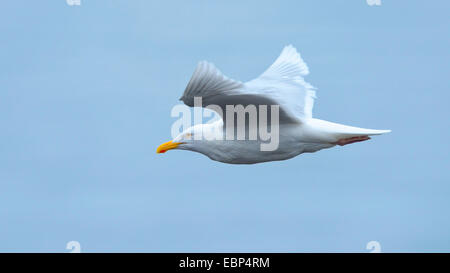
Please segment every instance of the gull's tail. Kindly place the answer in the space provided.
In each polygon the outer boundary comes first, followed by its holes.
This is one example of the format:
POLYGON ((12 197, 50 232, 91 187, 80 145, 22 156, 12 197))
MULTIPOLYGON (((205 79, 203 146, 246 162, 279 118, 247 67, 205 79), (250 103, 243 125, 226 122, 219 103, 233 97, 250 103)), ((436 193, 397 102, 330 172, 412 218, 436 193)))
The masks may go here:
POLYGON ((391 130, 380 130, 368 129, 350 126, 345 125, 326 121, 318 119, 310 119, 308 122, 308 135, 314 138, 324 141, 341 145, 343 145, 355 142, 362 141, 370 139, 369 135, 370 136, 383 134, 391 132, 391 130))
POLYGON ((391 130, 383 130, 369 129, 357 127, 350 126, 338 124, 336 125, 340 125, 334 128, 336 136, 343 137, 364 136, 380 135, 383 134, 391 132, 391 130))

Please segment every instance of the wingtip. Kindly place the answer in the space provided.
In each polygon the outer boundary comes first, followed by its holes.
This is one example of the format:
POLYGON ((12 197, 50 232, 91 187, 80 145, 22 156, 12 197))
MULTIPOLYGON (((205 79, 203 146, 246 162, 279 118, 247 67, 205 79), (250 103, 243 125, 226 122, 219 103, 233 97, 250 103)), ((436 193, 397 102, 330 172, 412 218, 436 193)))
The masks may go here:
POLYGON ((299 75, 301 76, 305 76, 309 74, 309 69, 306 63, 301 56, 301 55, 297 50, 292 44, 287 44, 289 45, 285 46, 279 56, 268 70, 272 68, 275 70, 280 70, 277 72, 287 73, 290 75, 283 75, 286 76, 295 77, 299 75), (287 65, 290 69, 286 69, 287 65), (278 69, 277 66, 281 66, 278 69))
POLYGON ((288 49, 292 49, 296 50, 296 48, 292 45, 294 44, 289 44, 287 45, 283 48, 288 49))

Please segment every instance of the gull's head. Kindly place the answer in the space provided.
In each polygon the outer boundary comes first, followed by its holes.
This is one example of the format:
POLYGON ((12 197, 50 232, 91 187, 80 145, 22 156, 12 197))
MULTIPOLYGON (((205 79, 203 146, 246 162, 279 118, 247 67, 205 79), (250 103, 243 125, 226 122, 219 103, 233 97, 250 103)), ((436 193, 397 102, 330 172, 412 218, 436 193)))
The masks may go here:
POLYGON ((210 145, 208 139, 212 140, 216 136, 217 132, 222 132, 219 130, 210 130, 212 129, 216 129, 219 125, 221 128, 221 124, 201 124, 193 126, 185 130, 172 140, 164 143, 157 147, 156 153, 158 154, 168 152, 166 151, 176 149, 185 150, 189 150, 198 152, 202 152, 210 145))

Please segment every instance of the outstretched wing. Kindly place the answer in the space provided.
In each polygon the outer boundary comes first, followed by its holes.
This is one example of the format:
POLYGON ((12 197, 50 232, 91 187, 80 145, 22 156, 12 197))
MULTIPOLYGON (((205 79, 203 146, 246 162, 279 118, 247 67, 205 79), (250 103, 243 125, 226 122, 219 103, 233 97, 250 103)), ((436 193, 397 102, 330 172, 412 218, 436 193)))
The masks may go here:
POLYGON ((302 77, 308 73, 308 68, 293 46, 288 46, 283 49, 281 54, 275 62, 258 78, 245 83, 233 80, 225 76, 212 64, 204 61, 199 63, 184 92, 180 99, 187 105, 193 107, 195 97, 201 97, 203 106, 214 104, 222 108, 222 112, 225 113, 225 105, 241 105, 246 106, 251 104, 257 107, 260 105, 279 105, 280 109, 279 118, 281 123, 301 122, 301 118, 311 117, 313 102, 315 95, 313 87, 304 81, 302 77))
POLYGON ((314 87, 305 81, 303 77, 309 74, 309 69, 297 51, 292 45, 288 45, 283 50, 275 62, 258 78, 247 83, 250 90, 258 90, 259 93, 270 97, 277 102, 283 107, 285 112, 294 119, 311 118, 314 101, 316 97, 314 87))
POLYGON ((231 79, 222 74, 213 64, 202 60, 198 65, 193 74, 181 98, 180 98, 186 105, 194 107, 194 97, 201 97, 204 105, 213 104, 217 104, 220 99, 227 96, 238 95, 243 87, 243 83, 231 79))

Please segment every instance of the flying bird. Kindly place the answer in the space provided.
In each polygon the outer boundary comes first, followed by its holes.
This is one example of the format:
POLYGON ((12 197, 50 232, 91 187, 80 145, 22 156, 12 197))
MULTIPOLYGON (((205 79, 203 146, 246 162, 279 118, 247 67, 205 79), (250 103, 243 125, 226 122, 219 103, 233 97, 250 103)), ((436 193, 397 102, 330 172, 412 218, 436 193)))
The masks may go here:
MULTIPOLYGON (((315 88, 304 80, 304 76, 309 75, 309 69, 297 51, 292 45, 287 45, 282 51, 280 55, 272 65, 256 79, 244 83, 226 77, 211 63, 204 61, 199 63, 190 80, 180 100, 188 106, 193 107, 196 98, 202 98, 202 105, 216 105, 214 110, 222 116, 218 121, 202 124, 198 124, 186 129, 171 141, 161 144, 157 149, 157 153, 163 153, 172 149, 190 150, 204 154, 213 160, 231 164, 249 164, 290 159, 302 153, 311 153, 324 149, 369 140, 371 136, 390 132, 390 130, 377 130, 354 127, 318 119, 312 117, 312 112, 315 95, 315 88), (228 129, 235 135, 241 125, 227 121, 233 116, 226 114, 228 105, 240 105, 245 106, 254 105, 256 110, 269 105, 271 110, 266 119, 272 122, 265 127, 277 132, 275 149, 262 149, 262 145, 269 140, 258 135, 255 139, 229 139, 224 137, 228 129), (279 117, 274 122, 271 117, 279 117), (278 108, 278 112, 270 112, 278 108)), ((249 124, 245 123, 245 132, 246 136, 254 132, 261 132, 262 124, 261 118, 254 129, 249 124)), ((245 121, 250 121, 247 115, 245 121)))

